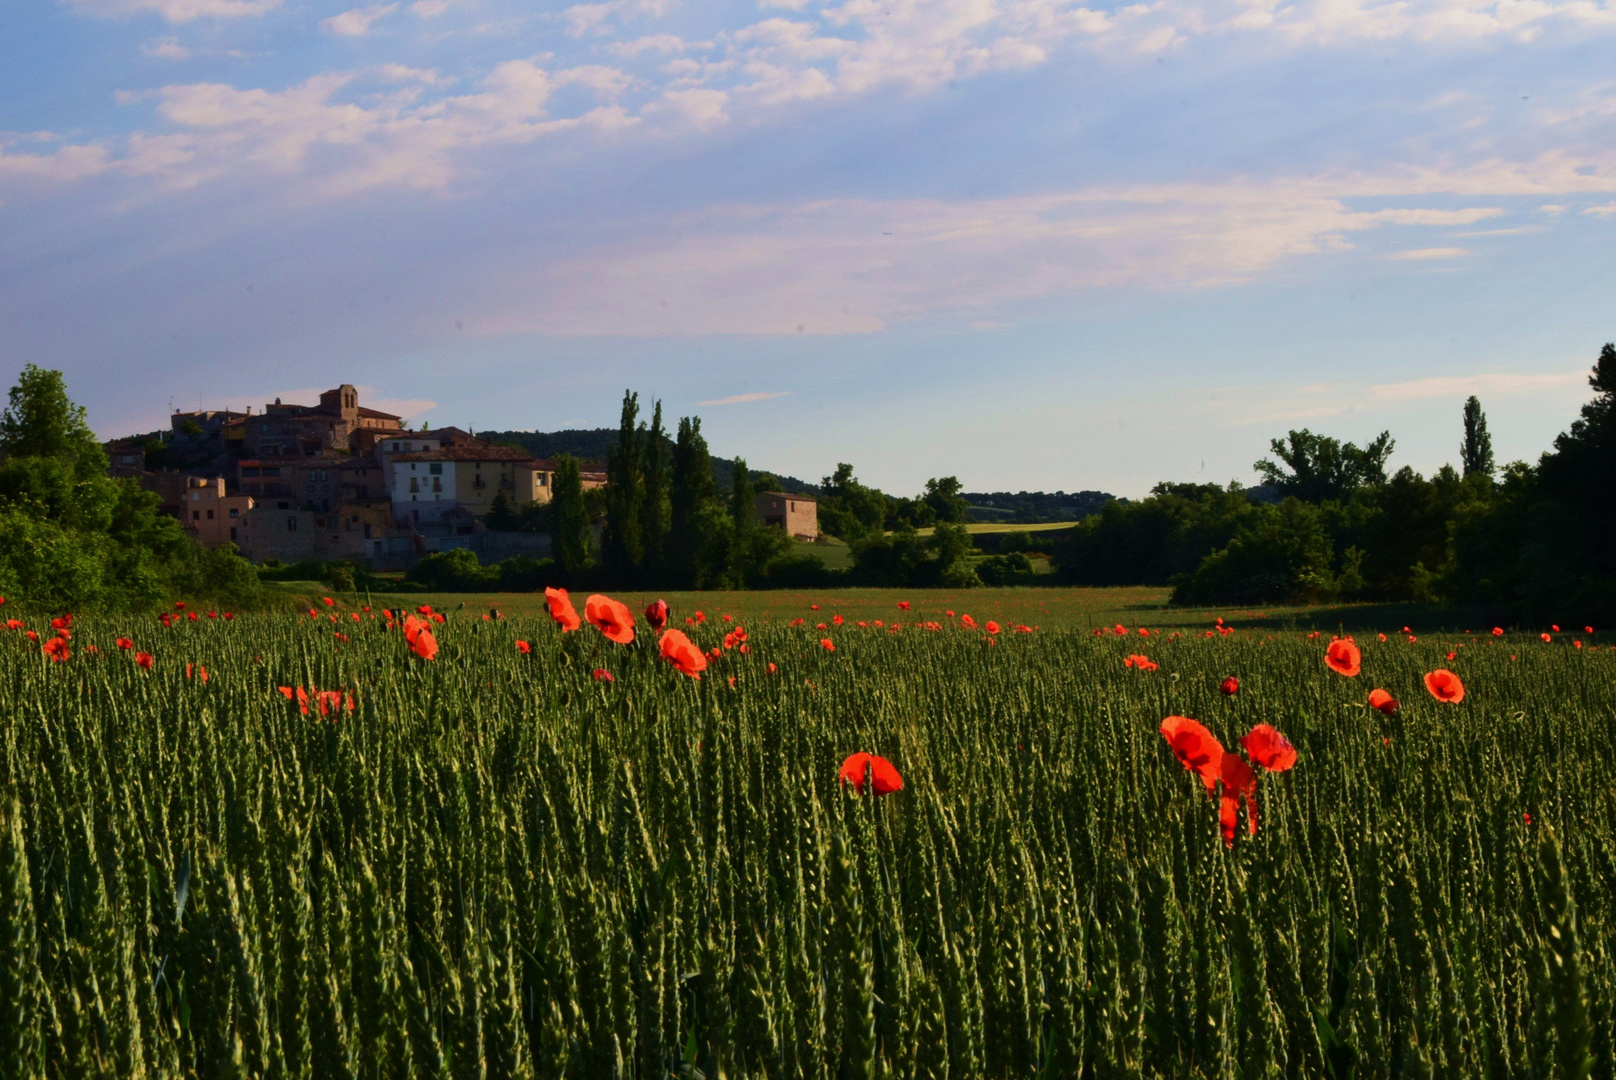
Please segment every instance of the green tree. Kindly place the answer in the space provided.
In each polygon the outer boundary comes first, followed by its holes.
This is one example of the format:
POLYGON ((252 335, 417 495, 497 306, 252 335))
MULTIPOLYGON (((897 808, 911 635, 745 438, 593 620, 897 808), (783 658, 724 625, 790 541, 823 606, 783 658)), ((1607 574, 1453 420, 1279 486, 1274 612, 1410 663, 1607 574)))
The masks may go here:
POLYGON ((1334 596, 1333 547, 1320 508, 1292 497, 1277 506, 1262 506, 1254 516, 1242 523, 1228 545, 1206 557, 1192 574, 1179 579, 1172 597, 1174 604, 1246 604, 1284 602, 1318 602, 1334 596))
POLYGON ((883 493, 858 482, 853 473, 853 465, 839 462, 836 472, 822 481, 818 506, 820 530, 850 543, 867 536, 874 536, 884 531, 887 521, 889 500, 883 493))
POLYGON ((1290 431, 1286 440, 1271 440, 1271 450, 1279 460, 1265 458, 1255 462, 1253 468, 1282 495, 1314 503, 1342 499, 1359 487, 1383 484, 1386 479, 1386 464, 1395 445, 1388 431, 1384 432, 1363 448, 1304 430, 1290 431))
POLYGON ((485 526, 492 531, 516 531, 521 525, 521 516, 511 501, 501 490, 496 495, 483 519, 485 526))
POLYGON ((1478 398, 1472 394, 1465 402, 1463 412, 1464 435, 1461 450, 1462 476, 1479 475, 1491 479, 1495 470, 1495 463, 1491 441, 1485 416, 1478 398))
POLYGON ((87 422, 86 410, 69 399, 61 371, 42 369, 31 363, 26 365, 16 384, 9 392, 9 405, 0 416, 0 449, 7 457, 49 459, 70 462, 78 479, 104 475, 109 467, 105 452, 87 422))
POLYGON ((605 523, 602 546, 602 561, 615 582, 626 583, 636 580, 644 558, 644 549, 642 537, 643 489, 637 424, 638 404, 637 394, 625 390, 622 406, 617 443, 608 449, 605 523))
POLYGON ((583 491, 578 460, 570 455, 563 454, 557 458, 551 506, 553 554, 563 573, 573 576, 590 566, 590 517, 583 491))
POLYGON ((961 496, 962 486, 957 477, 932 478, 926 482, 922 499, 932 510, 938 523, 962 523, 967 521, 969 516, 969 506, 961 496))
POLYGON ((730 502, 730 513, 732 525, 730 568, 732 580, 737 588, 744 588, 751 555, 751 539, 760 527, 756 512, 755 494, 745 460, 738 456, 733 460, 730 502))
POLYGON ((666 577, 669 524, 669 474, 667 436, 663 426, 662 405, 658 400, 654 405, 652 423, 643 440, 642 469, 644 490, 642 504, 642 538, 645 554, 643 563, 646 582, 660 585, 666 577))
POLYGON ((673 583, 690 588, 700 588, 707 578, 714 540, 712 534, 713 510, 723 511, 717 505, 710 455, 697 418, 681 418, 673 455, 670 503, 669 569, 673 583))

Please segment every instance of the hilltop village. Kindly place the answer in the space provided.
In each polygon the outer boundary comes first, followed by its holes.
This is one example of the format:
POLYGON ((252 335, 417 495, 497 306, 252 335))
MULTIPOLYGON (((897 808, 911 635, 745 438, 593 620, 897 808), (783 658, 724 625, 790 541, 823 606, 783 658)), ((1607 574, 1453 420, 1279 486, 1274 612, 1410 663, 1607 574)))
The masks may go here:
MULTIPOLYGON (((429 553, 465 547, 487 562, 519 554, 542 556, 551 553, 548 533, 490 527, 489 520, 551 502, 556 464, 515 447, 495 444, 455 427, 410 431, 399 416, 362 406, 355 386, 344 384, 321 394, 317 405, 270 402, 261 413, 212 410, 172 413, 170 431, 106 443, 113 475, 135 477, 207 548, 232 543, 254 562, 353 561, 379 569, 405 569, 429 553)), ((757 495, 758 517, 806 540, 818 535, 815 500, 797 493, 762 492, 757 495)), ((583 463, 581 475, 585 491, 606 486, 604 465, 583 463)))

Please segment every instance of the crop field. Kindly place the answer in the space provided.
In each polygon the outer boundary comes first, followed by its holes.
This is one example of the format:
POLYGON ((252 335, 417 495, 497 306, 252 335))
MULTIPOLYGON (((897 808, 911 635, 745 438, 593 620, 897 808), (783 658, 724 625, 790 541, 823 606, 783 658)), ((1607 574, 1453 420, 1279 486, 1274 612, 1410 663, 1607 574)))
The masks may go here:
POLYGON ((79 619, 60 632, 38 618, 0 633, 0 1076, 7 1077, 1364 1077, 1610 1077, 1616 1064, 1616 655, 1605 635, 1584 631, 1354 630, 1355 644, 1229 612, 1126 620, 1091 596, 1083 619, 1035 608, 1059 599, 1022 589, 1024 608, 990 592, 675 597, 669 625, 695 643, 688 651, 631 612, 595 604, 576 631, 506 597, 422 616, 318 602, 310 613, 79 619))

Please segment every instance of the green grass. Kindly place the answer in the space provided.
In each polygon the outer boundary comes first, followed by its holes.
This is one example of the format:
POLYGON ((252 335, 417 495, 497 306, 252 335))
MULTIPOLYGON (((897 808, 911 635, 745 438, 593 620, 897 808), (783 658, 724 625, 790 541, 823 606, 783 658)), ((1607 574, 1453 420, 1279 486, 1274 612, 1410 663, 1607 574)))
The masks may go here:
MULTIPOLYGON (((1071 521, 1025 524, 1003 523, 969 523, 965 526, 971 534, 992 534, 1016 532, 1025 532, 1029 533, 1070 529, 1077 523, 1071 521)), ((929 535, 935 531, 931 526, 916 531, 921 535, 929 535)))
POLYGON ((503 621, 450 597, 436 661, 418 660, 380 620, 335 610, 158 625, 151 618, 79 620, 67 663, 51 663, 17 630, 0 638, 0 1076, 299 1077, 1097 1077, 1540 1076, 1611 1075, 1616 1034, 1616 755, 1616 660, 1603 635, 1401 635, 1389 609, 1305 613, 1309 619, 1378 616, 1389 640, 1362 632, 1363 674, 1345 679, 1323 666, 1323 638, 1280 626, 1293 612, 1220 613, 1243 629, 1204 637, 1210 613, 1163 612, 1159 590, 1027 590, 959 592, 674 595, 676 616, 705 611, 694 638, 714 649, 739 615, 750 634, 693 681, 663 663, 643 622, 633 645, 614 645, 591 627, 564 635, 525 598, 502 597, 503 621), (1300 751, 1294 770, 1259 779, 1260 828, 1223 844, 1215 801, 1175 759, 1156 729, 1167 714, 1198 717, 1230 748, 1256 723, 1275 724, 1300 751), (861 799, 837 782, 838 766, 854 750, 886 755, 903 774, 902 792, 861 799), (951 606, 980 620, 1019 611, 1043 627, 1032 635, 915 627, 951 606), (351 693, 355 710, 303 715, 278 685, 351 693), (1436 666, 1457 671, 1469 690, 1461 705, 1437 703, 1420 682, 1436 666), (1120 614, 1165 632, 1092 635, 1086 627, 1120 614), (1404 701, 1391 717, 1363 706, 1372 686, 1404 701), (894 616, 900 595, 913 603, 900 631, 855 624, 894 616), (121 635, 156 657, 148 672, 113 642, 121 635), (835 614, 849 620, 826 631, 788 621, 835 614), (1150 655, 1156 671, 1123 666, 1129 653, 1150 655))

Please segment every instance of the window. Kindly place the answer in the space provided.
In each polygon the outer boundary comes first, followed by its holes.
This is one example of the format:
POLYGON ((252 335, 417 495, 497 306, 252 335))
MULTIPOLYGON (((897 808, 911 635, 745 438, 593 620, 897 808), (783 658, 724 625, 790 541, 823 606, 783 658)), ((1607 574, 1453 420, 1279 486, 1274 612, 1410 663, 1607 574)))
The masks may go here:
POLYGON ((230 527, 230 539, 233 541, 237 539, 237 527, 230 527))
POLYGON ((206 518, 209 520, 213 520, 215 515, 213 509, 209 509, 206 513, 206 518))
POLYGON ((239 509, 233 508, 229 510, 228 515, 231 519, 236 519, 239 515, 239 509))
POLYGON ((262 475, 265 477, 279 477, 281 474, 281 469, 278 467, 266 467, 262 469, 262 475))
POLYGON ((287 532, 297 531, 297 519, 294 515, 287 518, 287 532))
POLYGON ((241 475, 243 478, 250 477, 256 477, 260 476, 260 469, 256 467, 248 468, 244 466, 241 470, 241 475))
POLYGON ((199 520, 201 516, 200 511, 196 510, 192 510, 192 516, 193 520, 199 520))
POLYGON ((429 465, 429 474, 436 476, 442 476, 443 467, 441 463, 433 463, 429 465))
POLYGON ((442 492, 442 480, 440 476, 434 476, 432 482, 434 492, 442 492))

